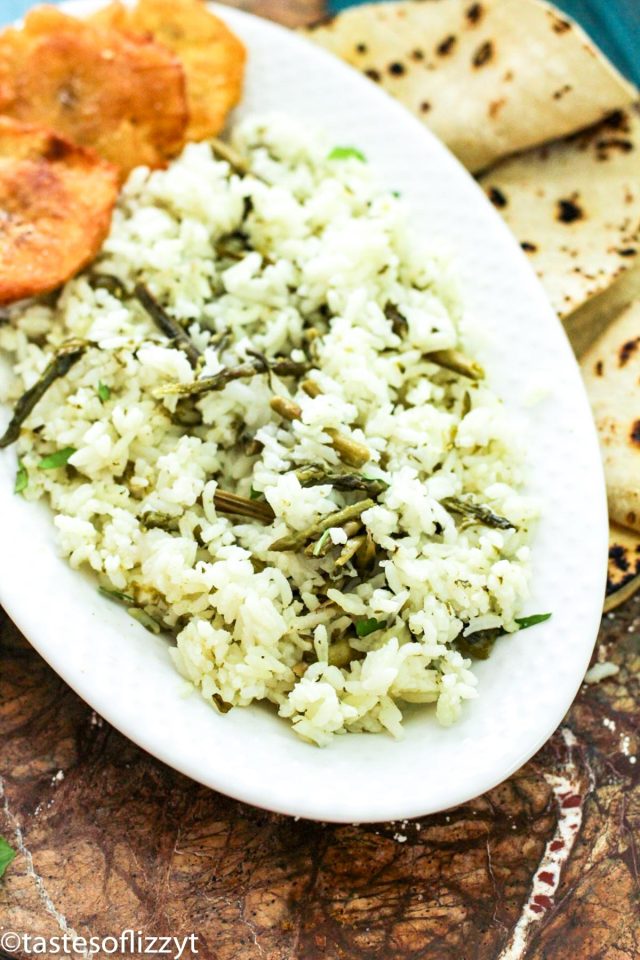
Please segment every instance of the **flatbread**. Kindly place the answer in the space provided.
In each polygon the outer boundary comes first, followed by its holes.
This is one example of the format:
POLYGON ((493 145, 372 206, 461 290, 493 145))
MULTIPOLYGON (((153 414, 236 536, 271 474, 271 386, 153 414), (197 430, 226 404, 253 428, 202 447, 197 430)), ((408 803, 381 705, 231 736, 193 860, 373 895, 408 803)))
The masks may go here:
POLYGON ((564 326, 577 357, 581 358, 589 348, 608 326, 633 301, 640 299, 640 257, 635 257, 633 266, 624 272, 604 291, 588 301, 563 320, 564 326))
POLYGON ((244 46, 222 20, 212 14, 201 0, 139 0, 131 10, 119 2, 112 3, 94 16, 93 22, 109 25, 126 32, 147 34, 170 49, 179 57, 185 71, 189 117, 187 140, 201 140, 222 132, 229 111, 239 102, 242 92, 246 53, 244 46))
POLYGON ((602 448, 607 486, 610 518, 621 525, 640 531, 640 300, 630 305, 585 354, 582 361, 582 369, 599 433, 602 448))
POLYGON ((478 172, 503 156, 552 140, 593 124, 614 110, 628 106, 638 94, 600 53, 580 28, 540 0, 410 0, 402 2, 357 6, 306 32, 309 38, 338 55, 384 87, 429 126, 471 171, 478 172))
POLYGON ((10 28, 0 33, 0 112, 21 121, 47 127, 81 145, 93 148, 102 156, 120 167, 124 176, 136 165, 162 166, 183 147, 187 120, 184 74, 178 59, 167 48, 146 38, 132 39, 115 30, 102 28, 68 16, 50 5, 33 9, 26 17, 23 29, 10 28))
POLYGON ((6 117, 0 117, 0 305, 50 291, 66 281, 92 260, 100 248, 109 230, 112 212, 118 193, 118 169, 91 152, 49 131, 23 124, 6 117))
POLYGON ((614 609, 629 598, 640 589, 640 535, 631 531, 613 524, 610 529, 608 574, 607 585, 607 597, 605 605, 606 612, 614 609))
POLYGON ((482 186, 526 251, 557 313, 563 318, 611 285, 617 277, 640 260, 640 114, 634 109, 617 112, 595 128, 502 162, 480 177, 482 186))

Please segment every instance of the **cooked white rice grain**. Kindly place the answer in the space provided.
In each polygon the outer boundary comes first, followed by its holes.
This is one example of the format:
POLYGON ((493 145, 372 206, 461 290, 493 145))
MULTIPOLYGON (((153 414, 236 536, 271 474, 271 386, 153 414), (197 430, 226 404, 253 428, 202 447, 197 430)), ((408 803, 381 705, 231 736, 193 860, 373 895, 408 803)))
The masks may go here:
POLYGON ((529 590, 529 532, 536 510, 522 492, 521 462, 504 409, 488 383, 470 381, 429 361, 428 352, 457 348, 462 314, 452 269, 437 253, 437 239, 416 237, 402 202, 379 186, 369 165, 355 158, 329 159, 331 145, 320 134, 281 116, 248 119, 235 133, 235 146, 246 154, 257 176, 238 177, 202 143, 190 144, 166 171, 134 170, 122 192, 109 238, 93 268, 67 284, 55 303, 16 307, 0 338, 16 372, 12 402, 39 377, 56 345, 73 336, 93 343, 65 378, 53 385, 24 425, 17 451, 29 475, 24 497, 49 500, 62 552, 74 566, 94 569, 103 587, 118 592, 176 637, 170 654, 181 673, 220 709, 269 699, 300 736, 321 746, 345 731, 402 733, 402 703, 431 703, 441 724, 453 723, 476 690, 476 679, 461 650, 483 631, 510 632, 529 590), (313 549, 271 550, 273 542, 306 529, 367 494, 336 489, 331 481, 304 487, 295 471, 310 464, 330 474, 355 473, 384 481, 356 531, 335 523, 313 549), (310 397, 298 378, 258 372, 193 400, 158 399, 158 390, 253 360, 249 351, 306 361, 320 392, 310 397), (133 296, 118 297, 94 282, 97 273, 114 276, 130 291, 141 280, 168 313, 184 325, 203 358, 196 372, 184 353, 162 335, 133 296), (219 489, 271 506, 275 518, 269 523, 218 512, 215 501, 219 489), (464 495, 514 523, 510 529, 494 529, 448 510, 442 501, 464 495), (343 463, 336 448, 336 433, 368 450, 369 461, 358 470, 343 463), (367 540, 370 566, 357 557, 337 563, 355 535, 367 540), (275 393, 299 406, 300 419, 284 420, 269 405, 275 393), (41 458, 69 446, 75 450, 65 467, 40 469, 41 458))

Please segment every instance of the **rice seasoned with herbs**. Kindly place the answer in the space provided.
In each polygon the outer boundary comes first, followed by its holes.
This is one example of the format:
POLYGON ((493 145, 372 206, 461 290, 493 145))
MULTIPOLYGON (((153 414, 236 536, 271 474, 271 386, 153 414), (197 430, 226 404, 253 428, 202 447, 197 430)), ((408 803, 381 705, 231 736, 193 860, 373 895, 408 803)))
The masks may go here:
POLYGON ((45 498, 52 506, 61 550, 73 566, 94 569, 101 588, 151 628, 176 637, 170 653, 179 671, 219 710, 268 699, 301 737, 323 746, 336 732, 385 730, 400 736, 403 703, 434 703, 438 721, 450 725, 477 689, 469 655, 485 655, 496 636, 519 628, 516 619, 528 591, 528 540, 534 509, 520 491, 523 474, 503 407, 459 342, 462 311, 448 265, 410 229, 402 199, 380 187, 363 157, 352 149, 332 149, 320 134, 281 116, 248 120, 235 131, 234 144, 252 172, 246 176, 215 156, 209 144, 191 144, 166 171, 134 170, 122 192, 109 239, 91 269, 65 286, 57 300, 14 308, 0 338, 17 376, 9 399, 14 402, 48 370, 52 383, 20 427, 17 490, 28 499, 45 498))

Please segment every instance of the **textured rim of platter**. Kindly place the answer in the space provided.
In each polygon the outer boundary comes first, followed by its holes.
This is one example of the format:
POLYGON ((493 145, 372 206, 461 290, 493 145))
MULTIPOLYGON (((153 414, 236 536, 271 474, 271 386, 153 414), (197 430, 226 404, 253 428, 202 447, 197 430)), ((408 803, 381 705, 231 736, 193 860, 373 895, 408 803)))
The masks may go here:
MULTIPOLYGON (((466 706, 460 723, 446 730, 438 726, 429 708, 410 711, 403 740, 361 734, 339 737, 323 751, 300 741, 274 711, 260 705, 219 716, 197 693, 187 696, 169 658, 165 639, 154 637, 97 593, 95 581, 71 570, 58 555, 49 511, 13 495, 15 448, 0 454, 0 599, 13 620, 48 663, 96 711, 133 741, 177 770, 225 794, 274 811, 316 819, 349 822, 407 818, 439 811, 466 801, 501 782, 534 754, 560 723, 584 676, 600 622, 606 570, 607 520, 603 477, 596 435, 578 368, 564 333, 521 249, 472 179, 439 141, 402 107, 350 68, 295 34, 259 18, 227 8, 215 8, 247 45, 249 58, 245 99, 237 114, 278 109, 326 128, 335 142, 360 146, 388 186, 401 190, 416 220, 439 248, 451 251, 466 307, 481 333, 476 353, 517 424, 529 452, 530 491, 541 500, 542 518, 533 543, 533 595, 525 612, 553 611, 552 620, 499 643, 488 661, 476 664, 480 697, 466 706)), ((83 16, 102 4, 83 0, 62 5, 65 11, 83 16)))

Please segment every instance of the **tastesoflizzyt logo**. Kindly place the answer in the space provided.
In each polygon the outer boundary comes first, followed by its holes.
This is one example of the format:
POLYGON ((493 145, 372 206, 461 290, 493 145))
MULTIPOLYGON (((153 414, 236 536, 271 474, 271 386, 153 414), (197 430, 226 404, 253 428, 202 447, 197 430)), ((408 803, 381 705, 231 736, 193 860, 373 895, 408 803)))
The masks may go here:
POLYGON ((10 955, 20 951, 23 955, 33 956, 79 955, 89 958, 96 955, 102 955, 118 957, 157 956, 180 960, 198 956, 198 938, 195 933, 184 937, 172 936, 156 936, 147 934, 140 930, 127 929, 116 935, 83 937, 72 933, 65 933, 58 936, 46 937, 10 931, 0 932, 0 951, 10 955))

